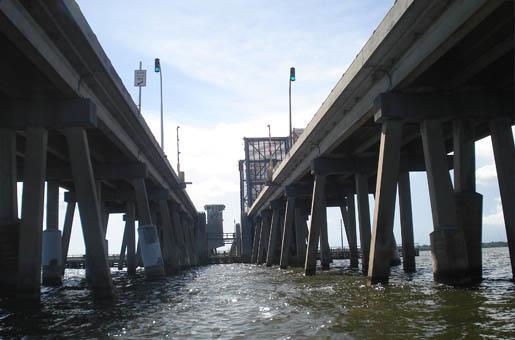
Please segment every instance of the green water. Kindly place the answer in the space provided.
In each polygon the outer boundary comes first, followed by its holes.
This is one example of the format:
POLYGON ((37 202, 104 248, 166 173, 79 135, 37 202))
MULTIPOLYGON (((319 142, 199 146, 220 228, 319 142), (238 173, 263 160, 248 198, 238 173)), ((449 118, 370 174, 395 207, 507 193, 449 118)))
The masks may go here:
POLYGON ((20 337, 26 335, 40 337, 107 337, 138 338, 158 337, 267 339, 282 338, 397 338, 435 338, 448 339, 471 338, 515 338, 515 284, 509 280, 511 276, 507 248, 483 249, 485 280, 478 286, 466 289, 457 289, 436 284, 432 282, 430 252, 422 252, 417 259, 418 273, 406 276, 400 267, 393 269, 391 281, 388 286, 367 287, 365 278, 357 272, 347 270, 348 261, 335 261, 332 270, 313 277, 304 277, 301 270, 283 270, 243 264, 208 266, 188 271, 160 282, 145 282, 141 272, 136 278, 127 278, 124 272, 112 272, 116 288, 114 300, 96 301, 85 287, 82 270, 68 271, 65 287, 57 289, 44 289, 41 305, 35 306, 21 306, 11 301, 0 301, 0 337, 20 337))

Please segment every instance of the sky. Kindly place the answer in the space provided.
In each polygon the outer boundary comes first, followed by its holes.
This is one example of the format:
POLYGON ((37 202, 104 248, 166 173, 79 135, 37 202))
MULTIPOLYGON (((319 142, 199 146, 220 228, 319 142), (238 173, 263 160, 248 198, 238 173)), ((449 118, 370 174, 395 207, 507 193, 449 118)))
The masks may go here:
MULTIPOLYGON (((153 72, 154 58, 160 58, 162 67, 165 126, 165 151, 172 164, 176 163, 176 126, 180 125, 181 170, 186 172, 186 181, 191 181, 187 191, 199 211, 207 204, 224 204, 224 232, 234 232, 234 221, 239 222, 239 183, 238 160, 244 158, 243 137, 267 136, 267 124, 271 124, 272 136, 285 136, 288 132, 288 88, 289 68, 295 65, 297 79, 292 88, 293 127, 305 127, 395 1, 391 0, 355 0, 297 1, 247 0, 190 1, 78 0, 80 8, 135 102, 138 103, 138 92, 133 82, 134 71, 141 61, 147 72, 147 86, 142 89, 142 113, 156 138, 160 140, 159 75, 153 72)), ((506 240, 490 141, 486 139, 477 143, 478 191, 484 195, 484 241, 506 240)), ((415 233, 415 242, 427 245, 432 227, 426 177, 424 173, 411 174, 415 233)), ((119 252, 123 231, 122 215, 111 215, 108 229, 109 253, 119 252)), ((340 246, 340 217, 338 209, 328 208, 329 239, 332 246, 340 246)), ((76 212, 69 254, 82 254, 84 250, 78 214, 76 212)), ((401 242, 397 210, 395 230, 397 242, 401 242)), ((62 226, 65 207, 62 203, 60 221, 62 226)))

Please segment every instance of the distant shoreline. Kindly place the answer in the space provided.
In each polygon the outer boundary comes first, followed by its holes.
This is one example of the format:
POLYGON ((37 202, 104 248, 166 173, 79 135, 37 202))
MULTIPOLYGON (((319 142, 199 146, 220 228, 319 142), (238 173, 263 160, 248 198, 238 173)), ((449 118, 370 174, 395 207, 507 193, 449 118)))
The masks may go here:
MULTIPOLYGON (((507 242, 497 241, 495 242, 482 243, 482 248, 491 248, 508 247, 508 246, 507 242)), ((418 247, 420 251, 427 251, 431 250, 431 249, 430 245, 421 245, 418 247)))

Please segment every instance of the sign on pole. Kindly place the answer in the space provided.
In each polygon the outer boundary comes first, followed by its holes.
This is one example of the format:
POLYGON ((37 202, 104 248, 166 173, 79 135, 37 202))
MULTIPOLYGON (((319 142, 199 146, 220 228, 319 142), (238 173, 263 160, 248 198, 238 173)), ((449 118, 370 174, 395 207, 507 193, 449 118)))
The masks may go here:
POLYGON ((145 87, 146 85, 146 70, 141 70, 141 69, 139 70, 135 70, 134 73, 134 86, 137 87, 145 87))

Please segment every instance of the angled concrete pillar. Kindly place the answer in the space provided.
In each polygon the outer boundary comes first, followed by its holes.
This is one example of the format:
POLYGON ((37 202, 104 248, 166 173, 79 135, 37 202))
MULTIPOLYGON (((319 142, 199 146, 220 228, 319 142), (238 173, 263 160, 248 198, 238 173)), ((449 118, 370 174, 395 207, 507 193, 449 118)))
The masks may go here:
POLYGON ((256 218, 253 223, 254 227, 254 231, 253 246, 252 250, 251 263, 256 263, 258 256, 259 244, 261 232, 261 218, 256 218))
POLYGON ((340 209, 345 228, 346 235, 348 242, 349 246, 350 258, 350 268, 357 268, 358 266, 357 236, 356 233, 356 224, 355 209, 354 194, 349 194, 344 203, 340 205, 340 209))
POLYGON ((89 272, 88 281, 95 293, 99 296, 110 296, 112 292, 112 283, 110 271, 105 252, 104 235, 101 214, 96 191, 96 186, 91 161, 86 131, 82 128, 73 128, 65 128, 65 133, 67 141, 72 170, 73 181, 78 204, 86 251, 86 259, 89 272))
POLYGON ((270 209, 266 209, 262 211, 261 233, 260 238, 259 249, 257 258, 256 263, 261 264, 266 262, 266 258, 270 234, 271 221, 272 217, 272 213, 270 209))
POLYGON ((373 284, 381 282, 387 282, 390 274, 390 266, 392 255, 392 241, 396 194, 396 188, 399 172, 400 150, 402 135, 402 122, 394 120, 387 120, 382 123, 378 166, 377 173, 375 201, 374 216, 372 230, 368 274, 369 282, 373 284))
POLYGON ((307 218, 306 213, 304 207, 295 207, 295 228, 296 246, 297 252, 296 257, 296 261, 295 265, 298 267, 303 267, 305 262, 306 255, 307 239, 307 218))
POLYGON ((467 247, 468 260, 470 277, 472 281, 477 282, 482 281, 482 204, 483 196, 476 192, 475 165, 475 145, 474 126, 472 122, 463 120, 455 120, 453 126, 454 162, 454 182, 456 202, 458 228, 463 230, 467 247))
POLYGON ((311 211, 311 221, 308 238, 306 259, 304 268, 305 272, 305 275, 316 275, 316 264, 318 249, 318 245, 322 230, 327 228, 326 196, 325 194, 326 178, 325 176, 315 174, 311 211))
POLYGON ((172 232, 173 227, 171 219, 171 215, 169 209, 167 200, 160 200, 159 203, 160 212, 163 224, 163 252, 165 271, 168 274, 174 274, 180 272, 180 263, 179 256, 175 242, 174 236, 172 232))
POLYGON ((26 136, 26 148, 24 162, 24 180, 22 202, 21 221, 19 234, 18 253, 18 266, 17 297, 22 299, 39 300, 40 296, 41 274, 42 238, 42 231, 44 200, 44 189, 46 173, 47 151, 47 147, 48 133, 46 129, 29 127, 25 130, 26 136))
POLYGON ((448 169, 444 140, 441 126, 439 122, 431 120, 425 120, 420 125, 426 167, 434 230, 430 235, 431 246, 433 259, 433 274, 435 281, 448 284, 466 284, 470 283, 468 256, 464 232, 458 226, 456 211, 456 201, 448 169))
POLYGON ((510 256, 513 279, 515 280, 515 175, 515 166, 514 162, 515 156, 515 151, 510 117, 495 119, 489 122, 491 136, 499 186, 505 225, 510 256))
POLYGON ((64 275, 67 258, 68 253, 71 234, 73 222, 76 206, 76 202, 74 192, 66 192, 65 195, 65 200, 67 203, 67 205, 63 227, 62 242, 62 274, 64 275), (74 196, 73 198, 68 196, 74 196))
POLYGON ((133 179, 133 184, 135 192, 138 215, 140 223, 138 229, 139 243, 140 251, 145 271, 145 275, 147 279, 158 279, 164 277, 165 273, 164 270, 163 261, 157 228, 152 222, 150 208, 147 193, 146 184, 144 178, 133 179))
POLYGON ((398 185, 401 232, 403 252, 403 267, 404 271, 410 273, 416 271, 415 256, 414 237, 413 230, 412 211, 410 187, 410 183, 409 172, 402 172, 399 174, 398 185))
POLYGON ((59 183, 56 181, 47 181, 47 203, 46 218, 47 216, 46 228, 43 232, 43 237, 42 268, 43 266, 42 281, 43 285, 50 286, 57 286, 62 284, 62 244, 61 233, 58 228, 59 204, 59 183))
POLYGON ((271 266, 279 263, 280 259, 280 255, 278 251, 278 247, 280 244, 280 239, 281 233, 280 229, 281 223, 282 218, 281 217, 284 211, 284 203, 278 200, 276 201, 272 201, 271 205, 272 211, 272 217, 270 233, 267 255, 266 264, 267 266, 271 266))
POLYGON ((280 268, 285 269, 288 267, 290 258, 290 247, 293 236, 295 204, 296 198, 295 196, 287 194, 287 200, 285 213, 284 217, 282 238, 282 242, 280 260, 280 268))
POLYGON ((368 272, 369 254, 371 238, 370 214, 368 194, 368 184, 367 175, 360 173, 356 173, 355 175, 357 198, 360 239, 362 258, 362 271, 365 276, 368 272))

